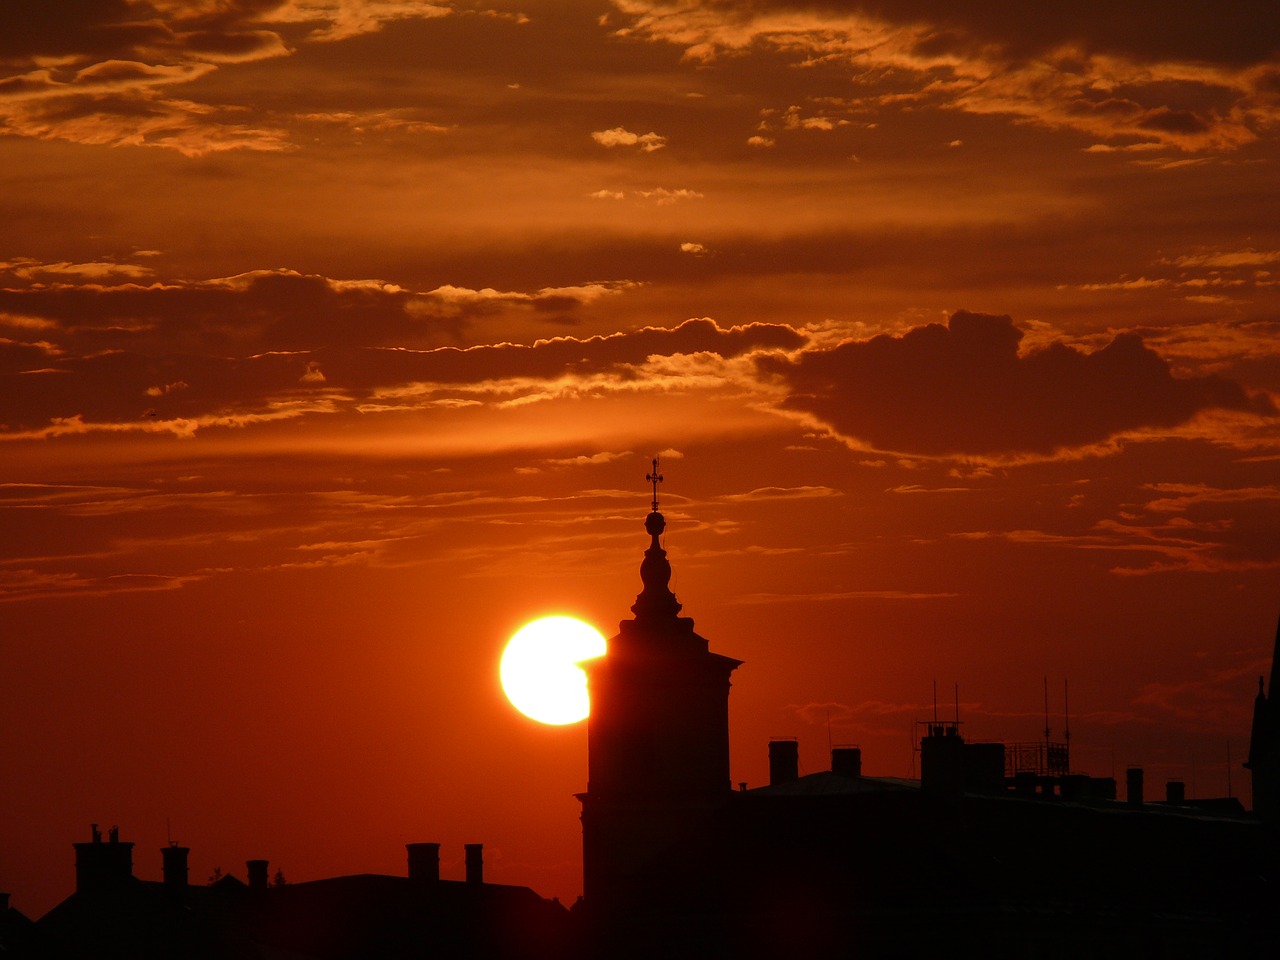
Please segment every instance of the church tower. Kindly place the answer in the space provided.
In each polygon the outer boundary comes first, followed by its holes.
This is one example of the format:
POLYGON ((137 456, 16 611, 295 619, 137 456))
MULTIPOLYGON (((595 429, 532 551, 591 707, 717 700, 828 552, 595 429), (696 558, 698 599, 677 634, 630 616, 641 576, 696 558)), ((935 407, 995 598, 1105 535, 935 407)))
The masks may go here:
POLYGON ((1271 669, 1270 684, 1264 687, 1263 678, 1259 676, 1259 689, 1255 701, 1248 761, 1243 765, 1251 771, 1253 811, 1260 819, 1273 823, 1280 822, 1280 703, 1277 699, 1276 683, 1280 657, 1280 624, 1278 624, 1271 669))
POLYGON ((584 902, 593 909, 605 910, 655 894, 646 879, 674 866, 673 847, 731 798, 728 740, 728 699, 731 672, 742 662, 708 651, 708 641, 694 632, 693 619, 679 616, 681 605, 668 587, 672 569, 660 541, 666 521, 658 509, 657 486, 662 480, 656 459, 648 479, 653 487, 652 509, 644 523, 651 540, 641 565, 642 590, 631 609, 635 618, 621 621, 619 633, 608 641, 605 656, 584 663, 591 700, 588 724, 588 789, 578 797, 582 803, 584 902))

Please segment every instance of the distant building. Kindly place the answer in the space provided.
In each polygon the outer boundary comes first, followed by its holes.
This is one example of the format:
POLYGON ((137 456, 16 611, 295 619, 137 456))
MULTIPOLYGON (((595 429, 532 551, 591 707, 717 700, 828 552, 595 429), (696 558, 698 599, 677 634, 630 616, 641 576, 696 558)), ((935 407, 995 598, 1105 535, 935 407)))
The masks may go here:
POLYGON ((188 883, 187 848, 172 845, 162 850, 164 879, 160 882, 138 880, 132 873, 132 843, 121 842, 114 827, 105 842, 94 824, 91 841, 76 844, 77 891, 11 940, 0 940, 0 957, 90 960, 402 960, 436 958, 448 960, 559 960, 575 953, 568 910, 524 887, 484 883, 481 844, 467 844, 465 881, 440 880, 438 844, 408 844, 408 876, 359 875, 280 885, 268 884, 268 860, 246 862, 247 883, 229 875, 203 886, 188 883))

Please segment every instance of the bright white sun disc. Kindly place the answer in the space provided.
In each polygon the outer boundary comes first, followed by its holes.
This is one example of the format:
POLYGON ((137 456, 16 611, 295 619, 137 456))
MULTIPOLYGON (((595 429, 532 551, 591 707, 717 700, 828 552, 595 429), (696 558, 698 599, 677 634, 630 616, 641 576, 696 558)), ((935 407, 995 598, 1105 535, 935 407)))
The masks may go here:
POLYGON ((578 663, 605 654, 606 640, 594 627, 572 617, 552 616, 533 621, 517 632, 507 644, 500 663, 500 677, 504 692, 514 707, 530 718, 545 724, 560 725, 575 723, 587 717, 590 708, 586 675, 578 663))

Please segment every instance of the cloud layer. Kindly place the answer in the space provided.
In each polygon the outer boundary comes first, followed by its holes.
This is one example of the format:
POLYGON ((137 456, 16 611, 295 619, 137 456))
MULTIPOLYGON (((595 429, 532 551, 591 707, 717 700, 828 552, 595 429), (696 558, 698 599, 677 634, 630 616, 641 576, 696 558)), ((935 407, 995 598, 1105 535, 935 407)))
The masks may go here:
POLYGON ((760 358, 761 369, 782 379, 791 393, 783 406, 812 415, 836 432, 879 450, 935 455, 1046 453, 1098 443, 1124 431, 1178 426, 1205 409, 1223 409, 1274 417, 1275 411, 1268 397, 1250 397, 1237 384, 1215 376, 1174 378, 1166 363, 1132 334, 1120 335, 1090 354, 1060 343, 1023 355, 1018 352, 1022 335, 1009 317, 958 312, 945 325, 933 324, 916 328, 899 337, 882 335, 864 342, 847 342, 829 350, 804 352, 795 359, 760 358))

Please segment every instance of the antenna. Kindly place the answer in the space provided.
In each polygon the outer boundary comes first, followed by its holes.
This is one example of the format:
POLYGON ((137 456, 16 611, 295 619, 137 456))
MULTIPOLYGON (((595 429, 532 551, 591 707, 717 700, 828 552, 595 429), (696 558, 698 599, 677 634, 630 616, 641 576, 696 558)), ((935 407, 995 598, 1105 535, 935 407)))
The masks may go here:
POLYGON ((933 681, 933 720, 936 725, 938 721, 937 686, 936 677, 933 681))
POLYGON ((652 484, 653 491, 652 508, 652 512, 658 512, 659 505, 658 498, 658 485, 664 480, 663 476, 659 473, 659 458, 655 456, 652 460, 652 472, 646 475, 646 480, 652 484))
POLYGON ((956 682, 954 690, 955 702, 955 721, 958 727, 960 722, 958 692, 958 682, 956 682))
POLYGON ((832 742, 831 725, 830 708, 828 707, 826 711, 827 728, 828 738, 828 754, 830 754, 832 750, 832 742))
POLYGON ((1234 796, 1232 788, 1232 771, 1231 748, 1230 741, 1227 740, 1226 745, 1227 767, 1227 789, 1228 799, 1234 796))

